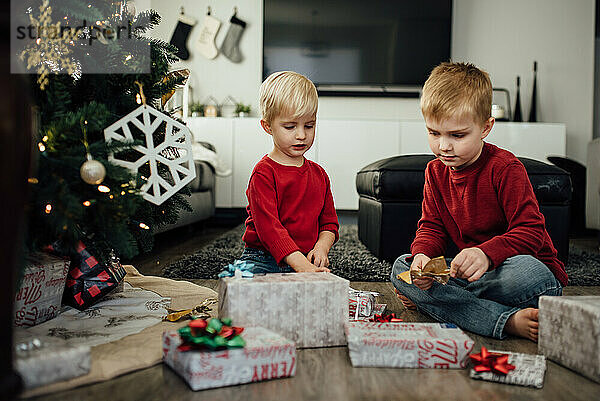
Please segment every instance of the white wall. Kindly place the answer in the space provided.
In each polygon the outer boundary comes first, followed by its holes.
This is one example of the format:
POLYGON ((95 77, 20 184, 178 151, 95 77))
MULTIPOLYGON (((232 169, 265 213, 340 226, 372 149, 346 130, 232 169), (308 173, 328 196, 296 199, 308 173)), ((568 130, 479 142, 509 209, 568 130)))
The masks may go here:
POLYGON ((521 97, 524 119, 529 115, 532 84, 532 68, 534 59, 538 61, 538 121, 549 122, 564 122, 567 127, 567 156, 585 164, 588 141, 592 140, 593 121, 594 65, 595 17, 595 0, 566 1, 562 0, 505 0, 501 2, 490 0, 455 0, 454 7, 452 50, 453 59, 470 61, 489 71, 494 86, 509 89, 514 103, 517 75, 521 75, 521 97))
POLYGON ((187 47, 190 53, 190 60, 178 62, 173 67, 189 68, 192 73, 191 84, 195 101, 203 102, 209 95, 215 97, 219 103, 223 102, 228 96, 232 96, 239 102, 251 105, 254 114, 258 108, 258 89, 262 81, 262 28, 263 4, 262 0, 150 0, 151 7, 161 15, 163 21, 153 32, 154 36, 169 42, 176 25, 182 5, 186 15, 196 19, 197 23, 191 31, 187 43, 187 47), (206 14, 208 5, 211 7, 211 16, 221 21, 220 29, 214 41, 218 49, 225 37, 230 24, 229 20, 233 14, 234 7, 238 8, 237 17, 247 23, 240 40, 240 50, 244 58, 242 62, 238 64, 232 62, 221 54, 210 60, 202 56, 195 47, 201 33, 202 21, 206 14))
POLYGON ((595 37, 595 57, 594 76, 595 80, 594 89, 594 100, 593 125, 594 123, 593 136, 595 138, 600 138, 600 82, 598 81, 600 78, 600 37, 595 37))
MULTIPOLYGON (((534 59, 538 61, 538 119, 542 122, 564 122, 567 126, 567 156, 585 164, 587 144, 592 138, 593 125, 595 0, 462 0, 454 0, 453 21, 452 56, 454 60, 473 62, 490 72, 494 86, 509 89, 514 107, 517 74, 521 76, 521 98, 524 118, 528 118, 532 83, 532 67, 534 59)), ((192 15, 200 21, 192 31, 188 45, 193 58, 180 64, 189 67, 195 75, 193 83, 196 101, 212 95, 221 101, 230 95, 245 103, 251 103, 254 116, 258 106, 258 90, 262 76, 262 26, 263 0, 234 1, 230 0, 151 0, 151 6, 161 14, 163 22, 156 32, 156 36, 168 41, 173 31, 181 4, 185 7, 186 14, 192 15), (198 38, 201 21, 209 4, 213 9, 212 15, 223 22, 215 43, 220 45, 225 35, 234 6, 238 6, 238 16, 249 23, 239 45, 246 59, 241 64, 233 64, 221 54, 215 60, 207 60, 194 51, 194 43, 198 38)), ((321 97, 319 118, 340 118, 415 119, 421 118, 417 99, 378 99, 321 97)))

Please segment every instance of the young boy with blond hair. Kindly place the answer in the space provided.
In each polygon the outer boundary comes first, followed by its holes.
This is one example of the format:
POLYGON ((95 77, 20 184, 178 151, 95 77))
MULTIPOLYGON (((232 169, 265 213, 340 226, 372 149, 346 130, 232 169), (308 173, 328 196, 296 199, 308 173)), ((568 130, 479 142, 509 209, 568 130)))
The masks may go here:
POLYGON ((484 141, 494 125, 494 119, 491 115, 492 87, 488 74, 471 64, 445 62, 435 68, 424 85, 421 100, 421 109, 426 123, 430 148, 436 157, 426 167, 422 213, 410 254, 400 256, 394 263, 391 278, 399 297, 407 307, 414 306, 439 321, 450 322, 475 333, 502 339, 508 334, 538 341, 538 298, 543 295, 562 295, 562 286, 567 285, 567 275, 545 227, 545 223, 524 166, 513 154, 484 141), (445 286, 429 278, 415 279, 412 285, 398 279, 396 275, 408 270, 421 270, 431 258, 444 255, 449 240, 453 241, 460 251, 450 262, 450 280, 445 286))
POLYGON ((329 272, 328 252, 339 236, 338 231, 339 226, 328 177, 322 166, 303 157, 314 142, 318 98, 317 91, 313 83, 303 75, 289 71, 272 73, 262 84, 260 90, 261 126, 266 133, 272 136, 274 148, 257 163, 251 175, 246 193, 248 199, 246 229, 242 239, 246 246, 240 259, 255 264, 251 270, 255 273, 290 272, 329 272))

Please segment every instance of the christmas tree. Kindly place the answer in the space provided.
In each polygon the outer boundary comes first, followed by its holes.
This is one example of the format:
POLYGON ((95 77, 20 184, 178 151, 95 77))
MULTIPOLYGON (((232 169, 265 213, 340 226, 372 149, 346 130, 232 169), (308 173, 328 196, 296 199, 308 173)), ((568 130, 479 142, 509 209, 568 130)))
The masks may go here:
MULTIPOLYGON (((39 8, 24 9, 24 14, 35 15, 39 9, 39 17, 30 17, 32 23, 47 28, 60 25, 64 34, 50 38, 44 34, 23 51, 22 58, 38 73, 34 88, 39 118, 36 142, 37 163, 31 175, 30 202, 28 206, 28 224, 27 247, 36 250, 58 241, 63 249, 73 251, 80 240, 106 263, 112 250, 126 259, 153 248, 153 229, 176 221, 180 210, 190 208, 185 196, 190 194, 185 187, 158 206, 143 199, 140 189, 151 172, 148 163, 135 172, 110 162, 109 155, 118 154, 120 159, 133 160, 137 157, 133 146, 141 143, 142 134, 133 131, 134 143, 105 143, 104 129, 140 106, 142 99, 149 105, 161 109, 161 99, 186 80, 179 74, 169 74, 169 66, 178 59, 174 56, 176 48, 160 40, 145 38, 144 34, 161 21, 156 11, 145 11, 136 15, 126 1, 103 1, 83 2, 76 0, 49 3, 44 0, 39 8), (128 41, 116 39, 119 26, 121 35, 129 34, 128 41), (123 73, 90 73, 86 72, 116 71, 123 73), (81 21, 87 21, 87 27, 81 28, 81 21)), ((154 133, 154 143, 165 141, 164 125, 154 133)), ((158 173, 166 180, 173 180, 163 166, 158 173)))

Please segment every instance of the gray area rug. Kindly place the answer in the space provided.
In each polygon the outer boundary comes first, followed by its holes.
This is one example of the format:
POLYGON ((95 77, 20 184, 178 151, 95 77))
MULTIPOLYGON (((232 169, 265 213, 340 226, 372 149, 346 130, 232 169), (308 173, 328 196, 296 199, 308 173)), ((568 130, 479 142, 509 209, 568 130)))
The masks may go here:
MULTIPOLYGON (((193 279, 216 279, 218 274, 227 264, 231 263, 242 253, 244 246, 241 237, 244 231, 244 225, 242 224, 225 233, 193 254, 185 257, 165 267, 164 276, 170 278, 193 279)), ((371 254, 358 238, 357 224, 348 224, 340 226, 340 239, 331 250, 329 256, 332 273, 352 281, 388 281, 391 268, 390 262, 381 261, 371 254)), ((569 278, 569 285, 581 286, 590 285, 600 285, 600 253, 582 249, 570 246, 569 262, 566 267, 569 278)))

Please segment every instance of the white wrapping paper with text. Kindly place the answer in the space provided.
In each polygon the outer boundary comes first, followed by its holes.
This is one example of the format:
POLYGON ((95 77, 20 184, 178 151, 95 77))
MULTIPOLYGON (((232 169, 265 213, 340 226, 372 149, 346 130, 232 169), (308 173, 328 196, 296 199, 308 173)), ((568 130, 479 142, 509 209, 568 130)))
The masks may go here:
POLYGON ((452 324, 440 323, 389 323, 367 322, 349 322, 346 326, 346 332, 350 357, 353 366, 358 367, 438 368, 465 368, 469 354, 473 348, 474 342, 461 330, 452 324))
POLYGON ((168 331, 163 334, 163 361, 184 378, 192 390, 199 390, 294 376, 296 369, 296 351, 293 343, 279 335, 261 327, 248 327, 241 334, 246 342, 245 348, 239 348, 216 351, 190 351, 182 352, 176 349, 182 342, 177 331, 168 331))

